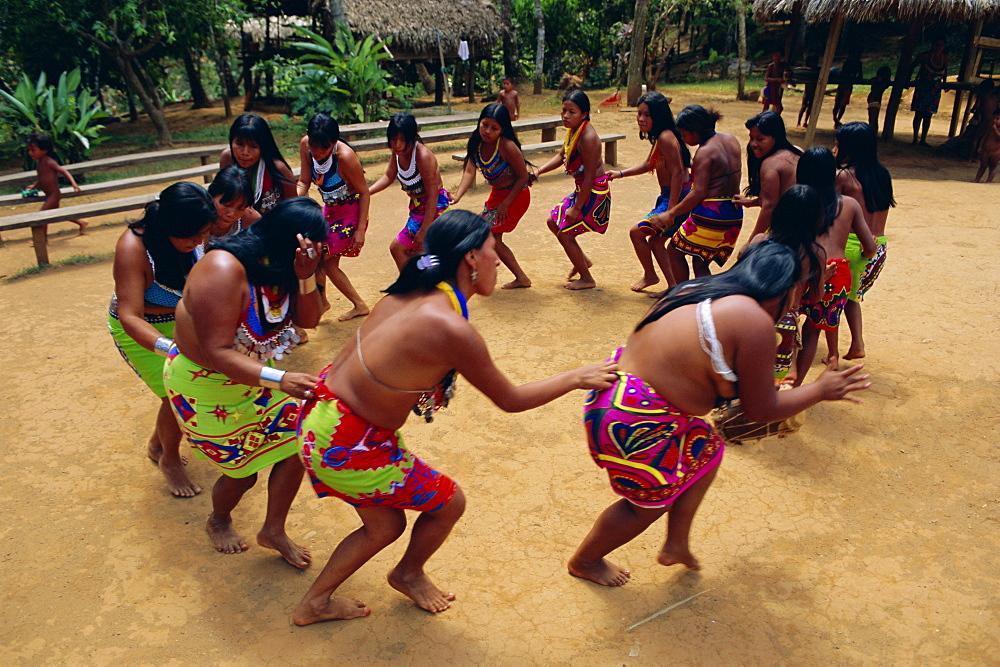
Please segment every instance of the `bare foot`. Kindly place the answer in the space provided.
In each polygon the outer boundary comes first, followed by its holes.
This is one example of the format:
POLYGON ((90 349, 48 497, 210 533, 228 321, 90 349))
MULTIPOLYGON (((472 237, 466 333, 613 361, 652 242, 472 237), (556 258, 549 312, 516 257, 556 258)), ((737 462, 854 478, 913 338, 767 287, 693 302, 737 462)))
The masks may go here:
POLYGON ((689 569, 696 571, 701 569, 699 562, 687 548, 681 549, 668 548, 664 546, 656 559, 661 565, 668 566, 675 564, 683 564, 689 569))
POLYGON ((863 359, 866 355, 865 348, 863 347, 856 348, 852 345, 844 356, 843 358, 846 360, 863 359))
POLYGON ((654 276, 650 278, 644 275, 641 279, 631 284, 630 289, 637 292, 645 290, 646 288, 659 283, 660 281, 658 277, 654 276))
POLYGON ((501 289, 508 290, 510 289, 527 288, 531 287, 532 283, 529 279, 520 280, 516 279, 503 285, 502 285, 501 289))
MULTIPOLYGON (((153 463, 159 464, 160 459, 162 456, 162 446, 157 442, 151 439, 148 444, 147 451, 148 456, 153 463)), ((188 460, 186 456, 180 455, 181 464, 185 466, 188 464, 188 460)))
POLYGON ((369 315, 370 309, 365 305, 360 306, 356 306, 350 310, 338 316, 338 321, 347 321, 357 317, 369 315))
POLYGON ((421 608, 434 613, 442 612, 450 607, 450 602, 455 599, 455 594, 442 591, 432 582, 426 574, 422 572, 418 575, 409 577, 402 576, 397 569, 393 569, 387 576, 388 583, 395 589, 410 598, 421 608))
POLYGON ((170 493, 175 496, 184 498, 193 497, 201 493, 202 488, 190 480, 184 469, 186 462, 182 459, 174 466, 167 465, 161 459, 158 464, 160 470, 166 479, 170 493))
POLYGON ((249 548, 242 536, 234 530, 231 521, 221 522, 214 520, 210 514, 206 524, 206 529, 217 551, 228 554, 236 554, 241 553, 249 548))
POLYGON ((564 288, 570 290, 578 290, 591 289, 596 287, 596 282, 592 280, 586 280, 579 278, 564 285, 564 288))
POLYGON ((277 550, 282 557, 289 563, 295 567, 301 569, 307 568, 311 562, 311 554, 307 548, 298 545, 291 541, 287 534, 273 535, 268 535, 261 531, 257 536, 257 542, 260 546, 271 549, 277 550))
MULTIPOLYGON (((567 276, 567 280, 571 281, 579 274, 578 270, 573 266, 567 276)), ((587 267, 588 269, 593 267, 593 263, 588 258, 587 263, 587 267)))
POLYGON ((89 222, 87 221, 81 221, 77 223, 79 226, 79 230, 78 235, 83 235, 85 234, 85 230, 89 224, 89 222))
POLYGON ((665 290, 657 292, 650 292, 646 294, 649 298, 658 300, 662 298, 669 290, 665 290))
POLYGON ((613 564, 603 557, 599 562, 588 564, 577 562, 571 559, 567 566, 569 573, 573 576, 589 580, 600 585, 615 587, 623 585, 630 580, 630 571, 613 564))
POLYGON ((306 344, 309 340, 309 334, 305 329, 295 325, 294 328, 295 333, 299 336, 299 340, 298 344, 302 345, 306 344))
POLYGON ((830 370, 835 371, 839 369, 839 355, 835 353, 832 353, 823 359, 823 364, 829 368, 830 370))
POLYGON ((304 626, 318 622, 334 620, 346 620, 367 616, 371 613, 371 609, 358 599, 342 597, 328 599, 325 604, 317 609, 305 601, 301 602, 292 614, 292 622, 299 626, 304 626))

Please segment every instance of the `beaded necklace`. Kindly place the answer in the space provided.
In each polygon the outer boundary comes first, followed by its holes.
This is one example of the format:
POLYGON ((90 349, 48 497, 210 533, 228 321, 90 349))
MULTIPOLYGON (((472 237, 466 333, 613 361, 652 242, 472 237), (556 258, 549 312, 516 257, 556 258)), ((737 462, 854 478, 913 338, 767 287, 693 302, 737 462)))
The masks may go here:
POLYGON ((575 151, 580 137, 585 129, 589 124, 589 120, 584 120, 574 134, 572 128, 568 129, 565 137, 563 146, 564 162, 569 163, 571 156, 575 151))

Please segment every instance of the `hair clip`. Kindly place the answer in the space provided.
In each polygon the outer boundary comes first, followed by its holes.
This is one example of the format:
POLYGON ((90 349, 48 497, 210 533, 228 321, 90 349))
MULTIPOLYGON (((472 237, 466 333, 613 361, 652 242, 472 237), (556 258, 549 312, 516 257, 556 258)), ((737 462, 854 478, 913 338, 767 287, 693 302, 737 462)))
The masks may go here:
POLYGON ((425 270, 439 265, 440 263, 438 256, 433 254, 428 254, 422 256, 417 259, 416 265, 419 270, 425 270))

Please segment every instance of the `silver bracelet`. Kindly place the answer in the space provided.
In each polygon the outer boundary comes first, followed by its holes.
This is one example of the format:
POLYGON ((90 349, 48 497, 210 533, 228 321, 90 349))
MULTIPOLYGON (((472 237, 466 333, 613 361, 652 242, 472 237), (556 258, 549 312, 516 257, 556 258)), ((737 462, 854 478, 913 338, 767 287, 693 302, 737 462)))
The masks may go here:
POLYGON ((262 366, 259 375, 259 386, 280 390, 281 381, 286 371, 267 366, 262 366))
POLYGON ((317 282, 314 274, 305 279, 299 279, 299 294, 307 294, 311 293, 317 289, 317 282))
POLYGON ((169 351, 173 345, 173 341, 170 337, 161 336, 154 342, 153 351, 157 354, 164 357, 168 356, 169 351))

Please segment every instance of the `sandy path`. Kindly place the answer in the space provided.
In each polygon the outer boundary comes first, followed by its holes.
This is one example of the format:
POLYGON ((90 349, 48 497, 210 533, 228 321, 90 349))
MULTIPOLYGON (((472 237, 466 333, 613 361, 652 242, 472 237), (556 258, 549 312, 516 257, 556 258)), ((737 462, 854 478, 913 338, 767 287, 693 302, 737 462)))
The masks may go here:
MULTIPOLYGON (((404 547, 394 544, 347 582, 343 593, 362 598, 375 610, 368 619, 295 629, 288 615, 338 540, 359 524, 349 506, 302 489, 289 517, 290 534, 310 545, 318 564, 299 573, 259 546, 237 557, 214 553, 202 528, 211 499, 173 500, 143 450, 157 402, 122 363, 105 329, 104 313, 112 287, 110 262, 55 270, 0 286, 0 434, 0 490, 8 519, 2 528, 0 659, 4 664, 75 663, 505 663, 646 664, 672 662, 996 662, 1000 657, 997 460, 998 282, 991 260, 999 246, 995 186, 969 184, 974 167, 952 162, 925 162, 922 154, 893 146, 887 156, 900 206, 889 216, 890 256, 882 277, 865 303, 868 368, 875 380, 864 405, 826 404, 811 409, 801 432, 786 439, 732 447, 694 525, 692 545, 704 568, 700 575, 656 565, 662 522, 613 555, 636 574, 623 589, 604 589, 566 575, 564 562, 613 495, 587 453, 580 426, 581 392, 527 414, 504 415, 463 382, 454 403, 431 426, 412 422, 404 429, 411 448, 464 485, 469 510, 430 567, 431 574, 459 598, 442 616, 427 615, 386 585, 384 575, 404 547), (706 588, 708 592, 627 634, 624 628, 706 588)), ((471 314, 499 364, 518 382, 602 358, 620 342, 651 302, 627 289, 639 272, 625 232, 655 199, 655 182, 642 176, 615 183, 611 230, 604 238, 588 234, 581 243, 595 262, 596 290, 572 294, 559 287, 569 264, 543 224, 547 210, 571 185, 565 176, 552 176, 534 187, 532 211, 508 239, 536 286, 474 301, 471 314)), ((375 197, 373 227, 363 256, 344 265, 364 296, 372 301, 393 276, 386 246, 404 217, 404 197, 394 190, 375 197)), ((358 322, 338 323, 328 315, 308 345, 294 353, 288 367, 317 371, 352 333, 358 322)), ((97 227, 87 237, 56 236, 52 258, 111 250, 122 227, 97 227)), ((632 115, 611 112, 594 117, 595 127, 629 134, 620 152, 626 165, 642 159, 648 149, 635 138, 632 115)), ((0 253, 0 275, 32 263, 26 237, 12 234, 0 253)), ((265 495, 261 483, 236 511, 237 526, 252 535, 262 519, 265 495)), ((744 136, 742 122, 757 106, 726 102, 722 129, 744 136)), ((189 472, 207 490, 216 476, 206 462, 194 461, 189 472)), ((462 202, 472 208, 486 195, 481 188, 462 202)), ((349 307, 341 298, 331 315, 349 307)))

